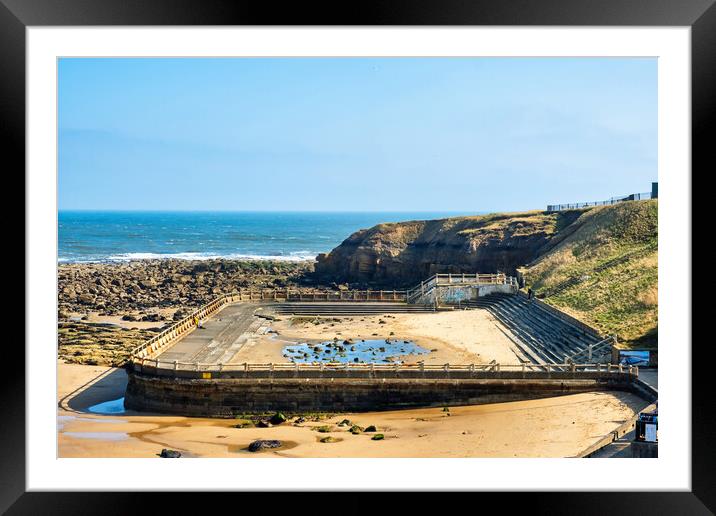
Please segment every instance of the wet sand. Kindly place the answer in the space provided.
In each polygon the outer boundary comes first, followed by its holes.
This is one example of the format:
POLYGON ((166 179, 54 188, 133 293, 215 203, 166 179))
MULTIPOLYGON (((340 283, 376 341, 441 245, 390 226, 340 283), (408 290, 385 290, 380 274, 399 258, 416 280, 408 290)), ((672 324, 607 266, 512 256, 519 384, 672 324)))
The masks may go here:
POLYGON ((233 363, 277 363, 289 361, 282 354, 283 347, 297 341, 328 341, 336 337, 341 341, 347 338, 358 339, 389 339, 411 340, 432 353, 425 355, 400 357, 404 362, 413 363, 423 361, 427 364, 454 364, 487 363, 493 360, 503 364, 519 364, 520 360, 513 350, 514 344, 500 331, 498 322, 486 310, 460 310, 460 311, 419 314, 389 314, 377 316, 336 317, 340 322, 327 318, 319 319, 320 324, 315 324, 304 318, 292 319, 288 316, 281 317, 279 321, 268 324, 278 335, 252 336, 232 359, 233 363))
POLYGON ((123 396, 126 377, 123 371, 104 367, 58 363, 58 448, 60 457, 157 457, 163 447, 181 451, 185 457, 239 457, 246 458, 319 457, 567 457, 575 455, 647 405, 644 401, 630 393, 585 393, 537 400, 451 408, 445 413, 442 408, 433 408, 336 415, 320 421, 309 420, 295 427, 291 421, 271 428, 233 428, 238 420, 178 417, 129 412, 121 414, 100 415, 86 412, 91 405, 123 396), (375 425, 386 439, 373 442, 370 432, 353 436, 346 427, 336 426, 343 418, 361 426, 375 425), (285 442, 281 448, 255 453, 246 451, 248 444, 257 439, 278 439, 285 442), (321 443, 320 438, 333 436, 339 442, 321 443), (331 425, 331 433, 320 433, 316 428, 331 425))

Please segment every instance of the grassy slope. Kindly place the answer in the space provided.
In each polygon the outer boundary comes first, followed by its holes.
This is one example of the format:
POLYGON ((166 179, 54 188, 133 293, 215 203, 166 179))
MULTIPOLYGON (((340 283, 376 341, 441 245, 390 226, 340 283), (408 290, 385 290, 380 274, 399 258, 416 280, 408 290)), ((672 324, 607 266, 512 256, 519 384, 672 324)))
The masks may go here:
POLYGON ((656 347, 658 334, 658 269, 657 264, 658 200, 621 203, 613 206, 596 208, 584 212, 576 222, 578 229, 524 271, 527 282, 539 294, 546 294, 545 301, 554 305, 606 333, 617 334, 621 343, 633 347, 656 347))

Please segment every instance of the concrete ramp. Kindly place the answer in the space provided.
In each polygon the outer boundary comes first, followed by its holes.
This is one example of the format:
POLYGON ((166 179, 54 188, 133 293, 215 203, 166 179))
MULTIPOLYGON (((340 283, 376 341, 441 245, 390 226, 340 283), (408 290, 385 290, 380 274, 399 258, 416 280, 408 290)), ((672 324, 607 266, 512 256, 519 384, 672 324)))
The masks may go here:
POLYGON ((246 340, 246 333, 250 331, 252 324, 259 322, 254 321, 253 314, 257 307, 255 303, 229 305, 215 317, 203 322, 204 328, 196 328, 178 341, 157 357, 163 361, 193 362, 200 363, 220 363, 227 362, 242 347, 246 340))

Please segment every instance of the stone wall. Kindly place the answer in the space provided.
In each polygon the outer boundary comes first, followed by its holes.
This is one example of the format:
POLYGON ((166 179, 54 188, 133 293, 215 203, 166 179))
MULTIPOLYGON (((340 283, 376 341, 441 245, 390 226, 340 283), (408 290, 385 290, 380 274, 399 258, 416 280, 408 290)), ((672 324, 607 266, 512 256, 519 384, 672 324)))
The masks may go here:
POLYGON ((266 378, 198 379, 159 377, 129 371, 129 380, 124 405, 129 409, 194 416, 215 417, 232 417, 240 413, 274 411, 297 412, 342 412, 369 411, 427 406, 450 406, 514 401, 601 390, 630 390, 631 384, 628 375, 614 374, 603 377, 576 380, 561 378, 517 379, 491 378, 468 379, 334 378, 266 378))

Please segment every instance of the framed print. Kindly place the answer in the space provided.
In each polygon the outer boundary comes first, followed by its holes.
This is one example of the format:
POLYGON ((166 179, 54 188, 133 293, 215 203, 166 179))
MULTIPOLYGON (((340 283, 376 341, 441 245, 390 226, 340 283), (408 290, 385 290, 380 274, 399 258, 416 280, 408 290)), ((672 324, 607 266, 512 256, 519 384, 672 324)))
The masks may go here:
MULTIPOLYGON (((247 3, 145 3, 2 0, 3 132, 18 171, 24 169, 26 200, 26 350, 3 377, 9 398, 2 433, 2 506, 9 514, 97 511, 121 513, 135 494, 90 495, 87 491, 447 491, 538 491, 543 513, 633 512, 635 507, 701 515, 714 510, 713 419, 708 394, 704 341, 692 340, 691 182, 710 156, 716 12, 712 2, 591 2, 364 4, 353 16, 318 7, 274 10, 247 3)), ((534 496, 512 499, 534 511, 534 496)))

